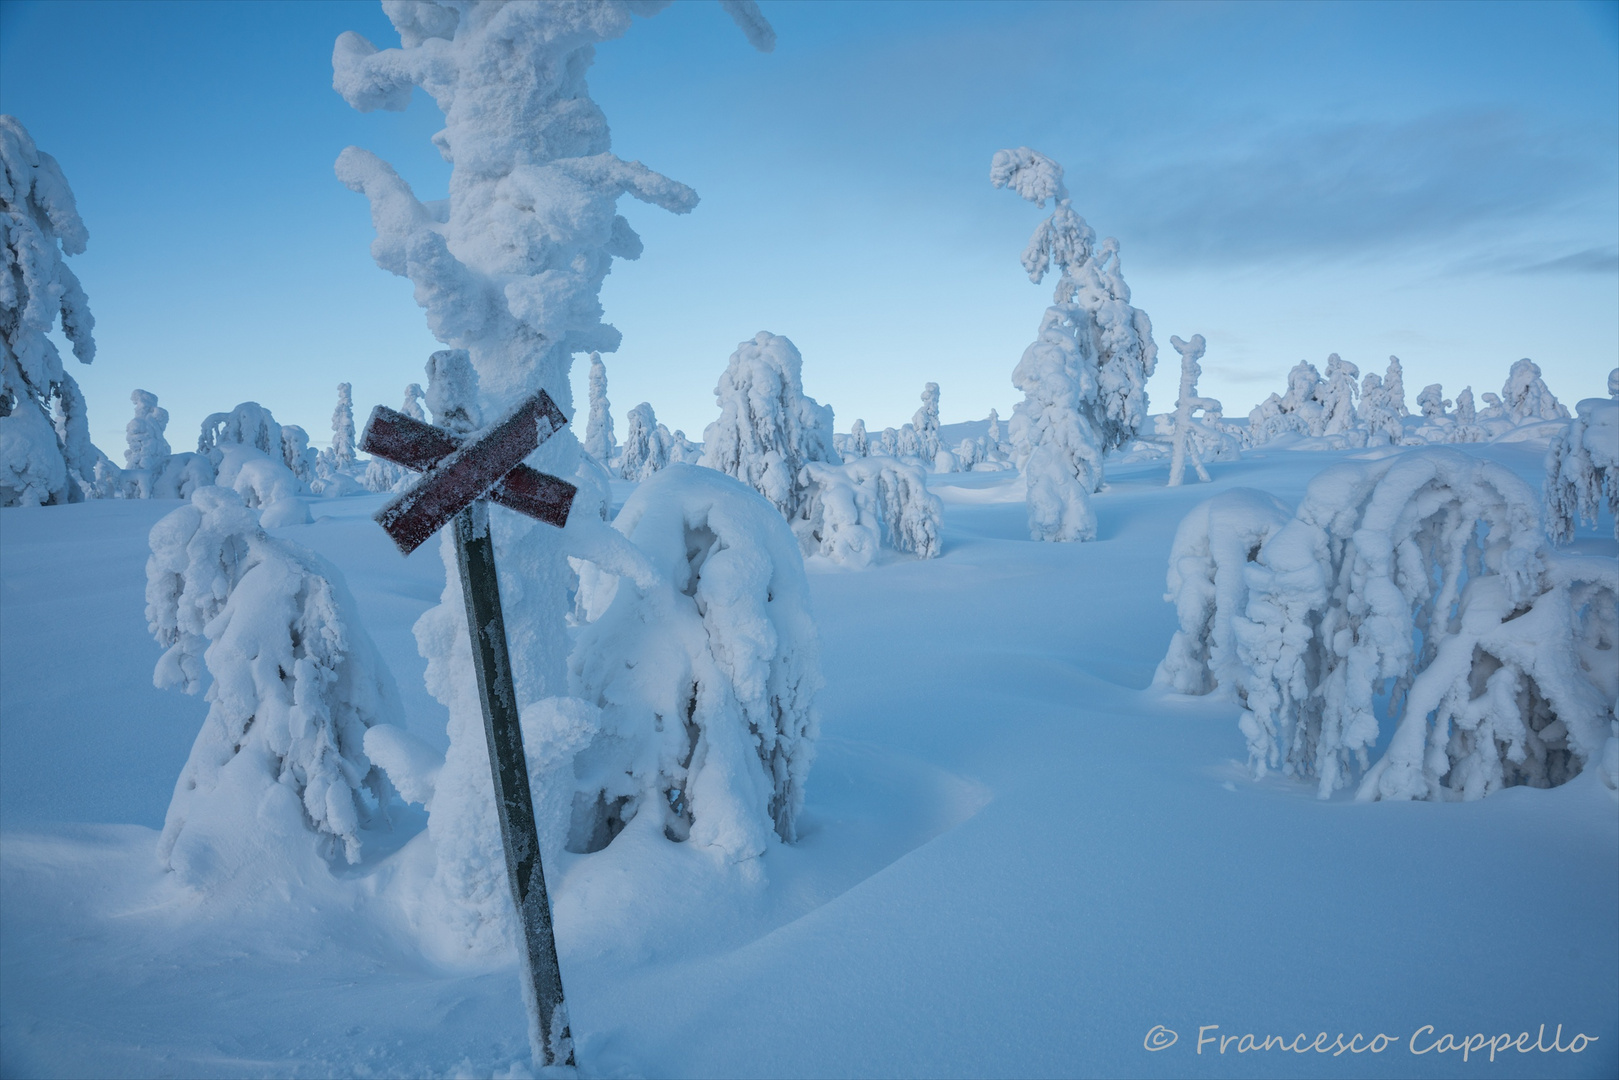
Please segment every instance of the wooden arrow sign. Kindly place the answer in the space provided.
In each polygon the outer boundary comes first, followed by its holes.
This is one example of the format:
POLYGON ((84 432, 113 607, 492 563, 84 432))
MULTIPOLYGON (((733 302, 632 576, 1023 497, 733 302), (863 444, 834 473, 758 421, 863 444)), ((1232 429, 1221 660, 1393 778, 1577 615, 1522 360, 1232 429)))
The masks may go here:
POLYGON ((424 473, 421 479, 375 515, 406 555, 453 519, 460 575, 485 726, 486 741, 508 877, 523 933, 523 991, 529 1018, 529 1033, 536 1064, 575 1064, 565 1006, 506 637, 485 498, 558 527, 564 526, 576 489, 572 484, 522 465, 522 460, 568 421, 542 389, 484 431, 461 437, 378 405, 367 422, 361 446, 364 451, 424 473))

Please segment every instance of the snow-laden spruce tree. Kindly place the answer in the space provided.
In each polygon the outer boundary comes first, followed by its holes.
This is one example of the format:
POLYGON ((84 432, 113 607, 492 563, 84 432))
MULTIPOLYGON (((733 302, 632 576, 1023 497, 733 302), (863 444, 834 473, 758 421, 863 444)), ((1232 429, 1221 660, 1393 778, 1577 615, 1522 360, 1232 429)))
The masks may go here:
POLYGON ((703 465, 740 479, 765 496, 788 520, 795 516, 806 497, 807 486, 799 474, 808 462, 841 462, 833 443, 833 410, 803 393, 801 356, 789 338, 761 331, 752 339, 739 344, 714 390, 722 415, 705 429, 703 465))
POLYGON ((853 424, 849 436, 849 451, 846 457, 864 458, 870 456, 871 450, 869 437, 863 419, 856 419, 853 424))
POLYGON ((1198 396, 1196 383, 1202 373, 1199 362, 1205 351, 1206 344, 1202 334, 1194 334, 1190 343, 1172 335, 1171 344, 1182 357, 1181 379, 1172 435, 1173 442, 1168 486, 1179 486, 1182 482, 1186 461, 1189 456, 1201 481, 1209 483, 1210 477, 1202 461, 1199 447, 1207 440, 1223 441, 1224 433, 1212 425, 1207 416, 1220 414, 1221 406, 1218 400, 1198 396), (1200 410, 1206 417, 1195 416, 1200 410))
POLYGON ((1538 420, 1568 419, 1569 415, 1567 408, 1561 405, 1545 384, 1539 366, 1527 357, 1514 362, 1502 390, 1500 401, 1505 411, 1505 418, 1515 425, 1538 420))
POLYGON ((1232 621, 1246 611, 1248 600, 1247 570, 1254 563, 1263 544, 1291 518, 1292 511, 1272 495, 1247 488, 1235 488, 1217 495, 1196 506, 1180 523, 1173 541, 1168 570, 1165 600, 1175 605, 1180 625, 1155 673, 1154 685, 1185 694, 1201 695, 1219 689, 1234 700, 1242 701, 1244 681, 1232 621))
POLYGON ((269 410, 255 402, 244 402, 230 412, 211 414, 202 421, 197 454, 210 462, 216 474, 215 483, 240 493, 250 508, 261 509, 261 521, 267 528, 309 522, 309 512, 301 499, 311 491, 294 470, 287 454, 300 451, 297 439, 289 440, 269 410))
POLYGON ((1577 402, 1576 415, 1565 432, 1553 439, 1547 451, 1544 496, 1548 515, 1547 530, 1554 541, 1565 544, 1572 539, 1579 520, 1595 526, 1603 502, 1614 521, 1614 536, 1619 540, 1619 399, 1592 399, 1577 402))
POLYGON ((791 524, 805 551, 854 568, 871 565, 881 547, 932 559, 942 552, 942 501, 927 490, 925 469, 897 457, 848 458, 841 466, 824 463, 808 463, 804 471, 810 482, 808 497, 791 524))
POLYGON ((1452 402, 1448 399, 1444 398, 1442 384, 1435 383, 1427 386, 1418 394, 1417 403, 1424 421, 1431 422, 1447 418, 1452 402))
POLYGON ((1147 382, 1156 368, 1157 347, 1153 339, 1151 323, 1146 313, 1130 305, 1131 291, 1123 279, 1116 238, 1103 238, 1091 257, 1074 270, 1074 300, 1089 313, 1096 338, 1098 359, 1098 417, 1105 450, 1116 449, 1133 440, 1148 416, 1147 382))
POLYGON ((916 433, 918 446, 917 455, 931 468, 940 450, 939 428, 940 424, 939 405, 939 387, 937 383, 930 382, 925 384, 921 397, 921 406, 914 415, 911 425, 916 433))
POLYGON ((579 602, 584 624, 570 661, 572 693, 600 709, 599 728, 574 762, 578 788, 570 830, 571 848, 587 851, 603 847, 625 828, 644 829, 710 849, 734 862, 761 855, 776 838, 793 841, 818 727, 813 698, 822 684, 816 635, 798 542, 776 509, 743 484, 710 470, 677 463, 651 476, 632 494, 612 525, 634 545, 621 563, 604 547, 604 566, 582 575, 579 602))
POLYGON ((663 426, 658 423, 651 405, 645 401, 631 409, 627 417, 625 437, 620 460, 619 475, 626 480, 641 481, 670 464, 672 437, 663 426))
POLYGON ((236 493, 209 485, 157 524, 151 532, 146 591, 148 628, 166 650, 155 669, 155 684, 194 694, 207 682, 208 714, 174 790, 158 850, 164 865, 195 884, 232 876, 260 861, 266 851, 307 837, 325 857, 359 860, 362 824, 388 802, 388 786, 363 752, 365 729, 401 714, 393 680, 365 631, 340 574, 317 555, 297 545, 269 537, 236 493))
POLYGON ((1368 443, 1374 445, 1397 445, 1403 437, 1403 429, 1398 411, 1383 379, 1374 372, 1369 372, 1363 379, 1358 417, 1365 430, 1368 443))
POLYGON ((1289 371, 1287 391, 1282 395, 1272 394, 1249 413, 1248 444, 1259 445, 1284 434, 1295 434, 1314 437, 1323 434, 1326 417, 1318 396, 1321 380, 1320 372, 1311 364, 1302 360, 1289 371))
POLYGON ((1403 381, 1403 367, 1398 356, 1390 355, 1388 367, 1381 381, 1387 404, 1398 417, 1403 418, 1410 415, 1405 399, 1405 391, 1403 381))
POLYGON ((135 414, 126 426, 126 444, 124 477, 127 484, 129 497, 149 498, 153 496, 154 479, 161 475, 173 451, 165 436, 169 415, 166 409, 159 406, 157 396, 145 390, 137 389, 130 394, 135 414))
MULTIPOLYGON (((1619 682, 1613 614, 1619 574, 1611 559, 1557 556, 1545 544, 1535 492, 1504 467, 1445 448, 1427 448, 1376 460, 1335 465, 1312 481, 1294 517, 1264 540, 1242 573, 1249 594, 1230 615, 1238 662, 1211 664, 1204 682, 1217 683, 1245 705, 1240 722, 1257 775, 1269 768, 1316 780, 1321 798, 1359 778, 1358 798, 1473 799, 1506 785, 1558 785, 1605 754, 1619 682), (1382 759, 1370 763, 1383 716, 1393 724, 1393 737, 1382 759)), ((1184 606, 1202 612, 1209 590, 1195 570, 1181 575, 1196 591, 1184 606)), ((1206 642, 1177 641, 1170 659, 1214 652, 1212 637, 1206 642)), ((1181 662, 1167 660, 1176 686, 1198 683, 1181 662)), ((1183 632, 1199 623, 1182 615, 1183 632)))
POLYGON ((1482 442, 1486 437, 1485 432, 1478 426, 1474 396, 1470 386, 1466 386, 1455 398, 1455 425, 1452 442, 1482 442))
MULTIPOLYGON (((500 414, 536 389, 545 389, 566 415, 573 415, 569 376, 573 353, 614 350, 620 334, 604 321, 598 292, 614 258, 638 258, 643 244, 615 206, 624 194, 680 214, 696 206, 696 192, 644 166, 612 155, 608 127, 585 82, 596 44, 624 34, 637 14, 653 14, 659 5, 608 0, 602 3, 391 3, 384 8, 400 36, 401 47, 379 51, 357 33, 342 34, 333 50, 334 86, 356 109, 404 109, 418 85, 434 98, 446 120, 433 142, 452 167, 447 200, 423 203, 385 161, 352 146, 336 162, 339 179, 369 198, 377 238, 371 251, 382 268, 411 279, 434 336, 451 347, 434 356, 477 372, 471 398, 427 388, 435 422, 500 414)), ((494 949, 512 939, 510 903, 494 817, 479 705, 467 636, 453 545, 447 535, 440 544, 447 571, 442 601, 417 622, 418 645, 429 661, 428 687, 450 710, 450 741, 428 819, 438 889, 459 941, 472 950, 494 949)), ((576 580, 568 559, 574 534, 495 509, 490 524, 506 588, 502 598, 518 701, 563 717, 570 638, 566 621, 576 580)), ((580 484, 569 528, 599 527, 607 492, 603 468, 585 457, 571 425, 549 438, 528 463, 580 484)), ((752 2, 724 5, 756 47, 769 51, 774 36, 752 2)))
POLYGON ((1315 391, 1323 413, 1322 435, 1329 436, 1338 435, 1347 437, 1352 445, 1363 442, 1365 436, 1358 430, 1358 419, 1355 400, 1359 391, 1358 383, 1359 373, 1358 367, 1334 353, 1329 355, 1326 374, 1315 391))
POLYGON ((1028 148, 998 151, 992 160, 991 181, 997 187, 1007 187, 1042 209, 1047 198, 1054 200, 1053 213, 1038 226, 1021 258, 1031 280, 1038 283, 1054 264, 1060 272, 1053 302, 1042 318, 1037 338, 1025 351, 1013 374, 1013 383, 1026 397, 1015 408, 1010 428, 1020 467, 1025 472, 1030 530, 1035 539, 1061 541, 1088 540, 1095 536, 1096 523, 1089 496, 1101 485, 1104 442, 1098 404, 1097 337, 1088 311, 1075 303, 1073 272, 1090 259, 1095 233, 1072 209, 1060 164, 1028 148))
POLYGON ((354 466, 356 459, 356 431, 353 412, 351 383, 343 382, 337 385, 338 398, 332 417, 331 466, 338 471, 348 471, 354 466))
POLYGON ((583 448, 605 467, 611 467, 617 451, 610 403, 607 397, 607 378, 604 364, 598 352, 592 352, 590 360, 588 391, 589 416, 583 448))
POLYGON ((48 334, 58 325, 80 363, 89 364, 95 357, 94 321, 81 283, 63 259, 84 252, 89 237, 62 169, 51 155, 38 150, 24 126, 12 115, 0 115, 0 284, 0 506, 56 504, 81 500, 94 482, 97 462, 104 457, 90 442, 83 396, 48 334))

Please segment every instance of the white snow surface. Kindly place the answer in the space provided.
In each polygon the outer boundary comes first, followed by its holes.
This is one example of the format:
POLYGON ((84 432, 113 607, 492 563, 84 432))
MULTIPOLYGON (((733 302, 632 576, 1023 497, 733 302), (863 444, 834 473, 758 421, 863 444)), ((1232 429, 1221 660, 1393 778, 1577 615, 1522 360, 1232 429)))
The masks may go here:
MULTIPOLYGON (((820 736, 793 844, 771 843, 759 858, 731 864, 634 824, 598 853, 545 852, 562 969, 583 1076, 1614 1076, 1619 1063, 1619 817, 1596 769, 1550 791, 1517 786, 1470 803, 1317 801, 1314 784, 1274 774, 1251 780, 1234 702, 1151 687, 1154 671, 1183 616, 1160 599, 1177 525, 1208 498, 1246 487, 1293 507, 1322 469, 1390 449, 1299 453, 1266 445, 1214 471, 1212 484, 1165 488, 1166 461, 1110 464, 1108 488, 1091 496, 1098 534, 1091 544, 1030 543, 1021 480, 1011 471, 926 476, 944 507, 939 558, 883 560, 858 573, 812 558, 804 581, 821 638, 820 736), (1326 1034, 1327 1053, 1195 1052, 1204 1036, 1326 1034), (1524 1032, 1531 1052, 1410 1052, 1410 1039, 1524 1032), (1331 1054, 1336 1034, 1385 1032, 1398 1041, 1381 1053, 1331 1054), (1545 1039, 1597 1036, 1581 1053, 1533 1050, 1542 1023, 1545 1039), (1157 1024, 1178 1035, 1158 1053, 1143 1046, 1157 1024)), ((176 505, 146 499, 0 510, 0 1073, 9 1076, 524 1076, 530 1065, 514 955, 447 947, 429 910, 432 867, 420 807, 362 828, 360 863, 288 862, 269 881, 189 890, 156 859, 159 827, 208 704, 150 685, 161 650, 146 633, 143 590, 148 530, 176 505)), ((411 626, 441 599, 445 566, 431 555, 402 559, 370 517, 386 496, 314 501, 314 522, 270 532, 315 551, 343 571, 359 617, 398 684, 398 736, 365 740, 371 758, 421 782, 403 797, 433 799, 450 711, 428 694, 411 626)), ((540 775, 589 703, 560 697, 523 717, 540 775)), ((1505 442, 1457 448, 1539 486, 1541 447, 1505 442)), ((1605 517, 1563 550, 1612 562, 1618 550, 1605 517)), ((636 488, 613 480, 615 503, 636 488)))

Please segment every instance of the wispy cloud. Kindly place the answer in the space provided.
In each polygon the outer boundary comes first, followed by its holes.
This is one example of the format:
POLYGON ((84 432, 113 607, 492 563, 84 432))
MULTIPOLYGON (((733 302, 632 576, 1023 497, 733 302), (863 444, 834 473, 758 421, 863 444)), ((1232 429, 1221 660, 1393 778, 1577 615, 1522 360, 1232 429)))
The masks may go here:
MULTIPOLYGON (((1070 187, 1091 187, 1113 204, 1118 228, 1144 247, 1173 251, 1178 258, 1202 262, 1246 262, 1368 253, 1443 240, 1560 209, 1612 182, 1612 146, 1534 129, 1510 111, 1441 112, 1405 122, 1342 121, 1212 132, 1136 170, 1118 169, 1116 160, 1078 169, 1070 187)), ((1592 249, 1544 264, 1545 272, 1590 271, 1613 265, 1610 249, 1592 249)))
POLYGON ((1608 275, 1619 274, 1619 247, 1595 247, 1574 252, 1552 259, 1518 268, 1513 272, 1521 274, 1601 274, 1608 275))

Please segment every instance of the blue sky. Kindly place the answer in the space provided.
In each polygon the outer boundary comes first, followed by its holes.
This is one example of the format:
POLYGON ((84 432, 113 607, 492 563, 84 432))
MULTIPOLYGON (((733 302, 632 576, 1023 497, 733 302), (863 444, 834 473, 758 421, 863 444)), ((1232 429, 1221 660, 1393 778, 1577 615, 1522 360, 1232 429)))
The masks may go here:
MULTIPOLYGON (((1075 206, 1101 235, 1116 235, 1136 303, 1151 315, 1164 359, 1150 388, 1155 411, 1170 407, 1176 377, 1169 335, 1205 334, 1204 388, 1238 416, 1282 383, 1288 367, 1337 351, 1367 372, 1402 356, 1409 399, 1428 381, 1497 391, 1512 360, 1533 356, 1565 401, 1599 394, 1619 352, 1619 4, 763 4, 780 37, 774 54, 756 54, 713 3, 680 3, 600 48, 590 85, 613 126, 615 151, 696 187, 703 203, 681 218, 627 200, 622 208, 647 242, 641 261, 617 265, 602 298, 625 343, 607 362, 616 416, 643 400, 695 439, 716 414, 711 390, 735 343, 763 328, 790 336, 804 353, 807 390, 836 409, 841 430, 858 416, 875 428, 908 420, 924 381, 940 382, 946 422, 1008 412, 1018 396, 1008 379, 1051 294, 1024 277, 1016 259, 1041 212, 987 182, 990 155, 1003 146, 1031 145, 1065 164, 1075 206)), ((336 381, 353 381, 358 410, 397 400, 434 346, 408 284, 374 267, 367 204, 335 181, 331 162, 352 142, 390 159, 425 198, 444 190, 448 169, 428 142, 440 115, 422 94, 405 114, 356 114, 330 88, 331 42, 346 28, 397 45, 380 7, 366 3, 0 3, 0 102, 64 165, 92 237, 75 263, 97 315, 98 361, 78 370, 98 444, 119 459, 131 388, 151 389, 171 412, 170 442, 186 448, 202 416, 251 398, 325 441, 336 381)))

